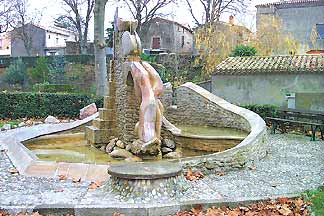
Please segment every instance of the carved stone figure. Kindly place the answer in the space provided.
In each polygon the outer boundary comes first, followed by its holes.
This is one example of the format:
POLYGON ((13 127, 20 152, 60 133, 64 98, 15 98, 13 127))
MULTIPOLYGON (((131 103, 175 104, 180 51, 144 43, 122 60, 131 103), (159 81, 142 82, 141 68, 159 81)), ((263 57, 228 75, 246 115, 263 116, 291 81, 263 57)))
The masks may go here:
POLYGON ((142 148, 143 151, 153 145, 158 145, 159 147, 161 142, 160 140, 163 112, 163 108, 162 104, 158 98, 161 94, 163 89, 163 83, 158 73, 149 63, 141 61, 139 55, 141 51, 141 42, 135 30, 137 25, 137 21, 123 21, 119 19, 117 25, 119 31, 125 31, 122 36, 122 47, 121 47, 123 56, 127 57, 130 64, 132 78, 133 76, 135 94, 138 99, 141 102, 140 107, 139 121, 135 127, 135 132, 141 142, 143 143, 142 148))

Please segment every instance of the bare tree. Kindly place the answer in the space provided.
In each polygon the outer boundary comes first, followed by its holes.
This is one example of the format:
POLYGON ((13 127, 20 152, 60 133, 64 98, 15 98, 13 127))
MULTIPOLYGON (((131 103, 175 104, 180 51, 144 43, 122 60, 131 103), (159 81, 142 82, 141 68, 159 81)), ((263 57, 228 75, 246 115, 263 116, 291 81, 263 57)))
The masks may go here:
POLYGON ((242 12, 244 12, 248 5, 249 0, 199 0, 200 4, 203 8, 204 13, 203 14, 203 18, 201 19, 198 18, 196 12, 195 14, 194 7, 192 1, 193 0, 185 0, 188 6, 189 11, 197 26, 199 26, 203 25, 207 23, 211 23, 218 22, 221 15, 223 13, 227 12, 235 14, 242 12))
POLYGON ((12 14, 14 2, 9 0, 0 0, 0 33, 6 32, 9 29, 11 20, 12 18, 12 14))
POLYGON ((139 33, 141 29, 141 26, 157 16, 164 16, 169 15, 161 12, 160 12, 162 8, 163 8, 172 3, 176 3, 176 0, 122 0, 127 6, 134 19, 136 19, 138 22, 137 32, 139 33))
POLYGON ((108 83, 107 76, 107 71, 106 58, 105 47, 106 45, 104 35, 105 29, 104 31, 105 10, 105 6, 107 2, 107 0, 97 0, 95 1, 94 12, 94 32, 95 54, 95 66, 96 88, 96 95, 99 96, 104 96, 107 92, 108 88, 107 83, 108 83))
POLYGON ((94 6, 94 0, 62 0, 67 9, 65 15, 63 15, 64 17, 70 21, 74 25, 77 30, 79 38, 79 45, 81 53, 84 54, 88 51, 86 51, 88 35, 89 23, 92 17, 92 13, 94 6), (84 13, 83 9, 86 8, 85 12, 84 13))
POLYGON ((10 33, 11 40, 22 41, 25 49, 28 56, 31 56, 33 51, 33 37, 36 33, 38 27, 33 26, 38 20, 41 16, 41 13, 33 14, 30 13, 28 0, 13 0, 11 1, 12 5, 11 16, 9 26, 13 29, 10 33))

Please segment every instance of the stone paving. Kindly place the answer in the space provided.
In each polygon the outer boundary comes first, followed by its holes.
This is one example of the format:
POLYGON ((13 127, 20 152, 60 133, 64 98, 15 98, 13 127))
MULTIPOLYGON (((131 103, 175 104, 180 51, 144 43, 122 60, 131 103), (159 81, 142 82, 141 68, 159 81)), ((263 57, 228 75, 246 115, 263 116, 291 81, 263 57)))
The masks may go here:
POLYGON ((252 199, 297 194, 309 189, 315 188, 323 184, 324 178, 324 141, 311 142, 309 137, 290 134, 282 135, 269 135, 269 151, 267 156, 263 160, 259 161, 244 169, 226 173, 222 176, 215 174, 211 174, 200 180, 188 182, 189 188, 183 195, 175 200, 167 200, 163 199, 152 202, 144 200, 138 203, 131 199, 126 202, 120 200, 116 197, 104 187, 93 190, 88 189, 89 182, 85 181, 78 183, 74 183, 70 180, 60 181, 57 179, 53 179, 30 177, 12 174, 8 171, 12 166, 11 162, 4 151, 0 152, 0 208, 5 208, 14 211, 26 209, 40 208, 43 206, 54 208, 62 207, 66 208, 79 209, 77 215, 85 215, 90 214, 93 209, 111 208, 113 212, 124 208, 137 208, 138 212, 136 215, 154 215, 153 209, 148 213, 140 212, 140 207, 159 207, 159 213, 155 215, 163 215, 165 211, 160 210, 164 206, 168 213, 175 211, 180 208, 182 204, 205 203, 214 203, 228 201, 240 201, 252 199), (88 212, 80 211, 83 207, 88 212), (169 206, 177 206, 177 208, 172 208, 169 206))

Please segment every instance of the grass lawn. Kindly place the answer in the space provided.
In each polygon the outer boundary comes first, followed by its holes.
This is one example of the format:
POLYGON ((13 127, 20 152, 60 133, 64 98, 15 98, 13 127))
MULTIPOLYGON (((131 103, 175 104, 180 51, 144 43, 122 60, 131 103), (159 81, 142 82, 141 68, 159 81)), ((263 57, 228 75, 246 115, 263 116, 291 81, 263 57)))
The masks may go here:
POLYGON ((320 188, 313 190, 308 191, 304 193, 305 200, 309 201, 311 203, 310 208, 312 213, 316 216, 323 216, 324 214, 324 187, 320 187, 320 188))

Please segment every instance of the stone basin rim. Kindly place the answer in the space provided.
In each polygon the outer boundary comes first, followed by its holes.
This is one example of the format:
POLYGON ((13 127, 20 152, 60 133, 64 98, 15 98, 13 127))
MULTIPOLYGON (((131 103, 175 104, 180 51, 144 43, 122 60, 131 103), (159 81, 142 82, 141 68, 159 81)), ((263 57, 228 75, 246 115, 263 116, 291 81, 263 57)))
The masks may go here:
POLYGON ((108 174, 114 177, 129 180, 150 180, 168 178, 178 176, 182 174, 182 168, 181 164, 172 162, 162 161, 164 162, 158 161, 160 162, 135 162, 116 164, 111 165, 108 169, 108 174))

